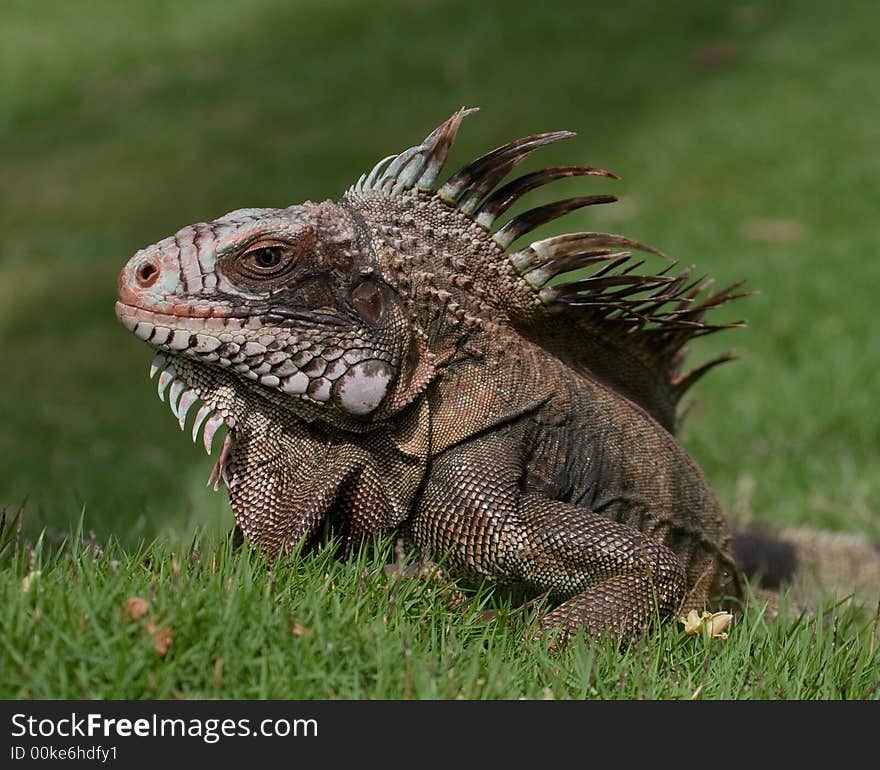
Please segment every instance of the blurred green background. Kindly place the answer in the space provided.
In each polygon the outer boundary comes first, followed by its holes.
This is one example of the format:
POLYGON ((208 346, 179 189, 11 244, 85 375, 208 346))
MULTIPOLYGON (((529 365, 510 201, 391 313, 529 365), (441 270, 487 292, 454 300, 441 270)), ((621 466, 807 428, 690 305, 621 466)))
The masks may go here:
POLYGON ((154 537, 188 538, 196 527, 220 533, 232 525, 227 502, 204 487, 212 462, 181 433, 147 377, 150 350, 117 324, 113 312, 116 274, 132 252, 185 226, 240 207, 280 205, 338 196, 379 158, 415 143, 461 104, 483 109, 465 122, 452 162, 463 161, 520 135, 563 127, 579 131, 575 140, 543 150, 530 166, 580 162, 613 169, 623 181, 570 180, 529 198, 529 204, 580 192, 616 192, 620 204, 577 213, 543 231, 608 228, 646 241, 726 283, 741 279, 761 293, 722 314, 750 325, 695 345, 694 362, 734 345, 742 359, 717 370, 695 389, 682 436, 738 522, 801 523, 880 535, 880 409, 880 324, 876 321, 880 185, 880 102, 877 98, 879 5, 868 2, 555 2, 283 2, 279 0, 84 2, 3 0, 0 17, 0 506, 25 509, 28 528, 67 528, 81 516, 101 541, 114 534, 127 544, 154 537))

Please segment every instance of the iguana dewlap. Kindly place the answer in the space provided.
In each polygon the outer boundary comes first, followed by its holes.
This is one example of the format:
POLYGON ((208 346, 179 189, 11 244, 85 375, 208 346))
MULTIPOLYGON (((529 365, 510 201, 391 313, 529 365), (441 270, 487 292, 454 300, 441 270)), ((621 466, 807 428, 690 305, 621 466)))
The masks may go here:
POLYGON ((429 135, 423 143, 380 162, 337 202, 307 203, 283 209, 244 209, 189 227, 135 254, 121 272, 116 313, 126 327, 158 350, 152 370, 181 425, 197 410, 192 432, 210 446, 219 427, 228 429, 214 476, 226 484, 237 523, 248 539, 274 555, 332 529, 349 548, 368 536, 399 530, 419 552, 441 557, 451 569, 548 594, 558 605, 543 621, 548 627, 632 637, 655 615, 669 616, 738 590, 727 525, 707 479, 673 436, 677 401, 709 364, 685 376, 679 372, 685 342, 722 327, 704 322, 705 311, 733 297, 734 286, 711 295, 687 273, 640 273, 631 251, 657 252, 624 236, 580 231, 530 242, 521 238, 543 223, 581 207, 615 200, 606 194, 571 198, 499 220, 524 194, 559 177, 614 175, 596 168, 565 166, 529 173, 500 186, 503 178, 536 148, 572 136, 568 131, 534 135, 492 150, 437 184, 459 125, 468 111, 459 111, 429 135))

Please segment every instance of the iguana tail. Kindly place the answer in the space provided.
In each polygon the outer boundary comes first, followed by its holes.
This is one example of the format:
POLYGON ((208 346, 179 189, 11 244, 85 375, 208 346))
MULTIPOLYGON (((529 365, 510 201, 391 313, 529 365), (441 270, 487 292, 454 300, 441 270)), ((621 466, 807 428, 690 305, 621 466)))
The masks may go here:
POLYGON ((880 585, 880 543, 871 541, 867 535, 789 526, 771 532, 755 528, 734 532, 732 544, 737 564, 753 585, 771 589, 791 587, 795 601, 811 604, 823 597, 841 599, 850 595, 873 606, 878 602, 878 589, 880 585))

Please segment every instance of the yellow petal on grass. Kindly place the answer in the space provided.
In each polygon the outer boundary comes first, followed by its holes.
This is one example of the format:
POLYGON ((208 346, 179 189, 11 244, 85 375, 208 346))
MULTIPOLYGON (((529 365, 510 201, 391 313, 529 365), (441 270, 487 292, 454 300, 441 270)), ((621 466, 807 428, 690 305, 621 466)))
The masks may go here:
POLYGON ((712 614, 707 620, 707 629, 711 638, 717 638, 726 639, 728 635, 725 630, 733 619, 733 615, 725 611, 721 611, 712 614))
POLYGON ((713 613, 705 611, 700 614, 695 610, 690 610, 686 616, 679 617, 679 621, 684 625, 684 631, 688 634, 700 634, 704 628, 710 637, 724 639, 728 636, 725 630, 734 617, 731 613, 724 611, 713 613))
MULTIPOLYGON (((686 616, 680 616, 679 620, 684 626, 684 631, 688 634, 695 634, 700 632, 702 625, 702 618, 698 612, 692 608, 686 616)), ((704 616, 709 614, 704 612, 704 616)))

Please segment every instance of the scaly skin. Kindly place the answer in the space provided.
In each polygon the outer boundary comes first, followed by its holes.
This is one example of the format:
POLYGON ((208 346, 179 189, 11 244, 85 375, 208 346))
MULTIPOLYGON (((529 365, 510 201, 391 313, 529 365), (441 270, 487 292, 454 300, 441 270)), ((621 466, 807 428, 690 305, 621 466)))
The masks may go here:
POLYGON ((527 175, 493 192, 500 179, 535 148, 571 135, 566 132, 535 135, 490 152, 434 188, 464 111, 442 124, 422 144, 381 163, 336 202, 236 211, 210 223, 193 225, 135 254, 120 274, 117 314, 125 326, 159 350, 154 366, 182 427, 194 402, 203 402, 193 437, 203 421, 207 448, 221 424, 229 429, 214 476, 228 487, 235 519, 247 538, 272 555, 314 539, 326 524, 341 535, 347 549, 375 534, 401 531, 420 553, 443 556, 454 570, 549 595, 559 605, 541 621, 565 638, 578 630, 630 639, 650 621, 739 590, 725 521, 708 481, 673 436, 676 402, 698 375, 680 375, 681 346, 692 337, 720 328, 703 323, 706 310, 732 297, 730 288, 704 298, 686 276, 635 274, 628 251, 651 249, 624 237, 589 232, 541 240, 510 254, 506 247, 531 229, 574 208, 614 200, 610 195, 573 199, 528 211, 493 230, 496 218, 523 193, 560 176, 613 175, 584 167, 561 167, 527 175), (551 281, 574 270, 589 270, 586 279, 551 281))

